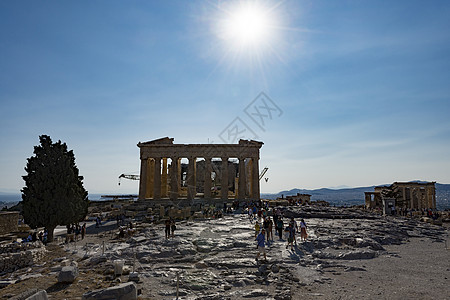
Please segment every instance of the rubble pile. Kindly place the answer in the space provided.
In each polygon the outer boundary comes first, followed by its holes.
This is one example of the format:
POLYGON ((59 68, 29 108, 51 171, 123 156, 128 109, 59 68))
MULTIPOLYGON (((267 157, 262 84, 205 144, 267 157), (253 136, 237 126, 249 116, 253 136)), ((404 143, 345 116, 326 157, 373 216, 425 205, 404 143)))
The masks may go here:
POLYGON ((44 245, 40 241, 36 241, 36 242, 18 243, 5 244, 0 246, 0 273, 4 273, 11 272, 20 268, 30 266, 41 260, 45 255, 46 251, 44 245))

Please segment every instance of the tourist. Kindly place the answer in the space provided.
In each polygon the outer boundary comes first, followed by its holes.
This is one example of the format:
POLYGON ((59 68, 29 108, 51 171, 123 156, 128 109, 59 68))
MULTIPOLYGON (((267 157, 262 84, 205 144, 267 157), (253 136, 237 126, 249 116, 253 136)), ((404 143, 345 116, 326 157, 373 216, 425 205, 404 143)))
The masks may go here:
POLYGON ((264 260, 267 260, 266 256, 265 245, 265 231, 263 228, 256 238, 258 252, 256 257, 256 261, 258 261, 258 259, 261 253, 264 255, 264 260))
POLYGON ((81 228, 79 224, 76 224, 75 229, 75 241, 78 241, 79 236, 81 233, 81 228))
POLYGON ((255 238, 257 237, 260 231, 260 225, 258 221, 256 221, 255 226, 255 238))
POLYGON ((294 234, 293 237, 295 245, 297 245, 296 240, 296 233, 300 231, 298 231, 298 226, 296 222, 293 217, 292 217, 290 221, 290 225, 291 223, 294 230, 294 234))
POLYGON ((276 225, 277 223, 278 216, 275 211, 275 208, 272 208, 273 223, 276 225))
POLYGON ((262 222, 261 221, 262 215, 262 209, 260 208, 258 208, 257 213, 258 221, 262 222))
POLYGON ((273 241, 273 222, 270 217, 267 217, 268 221, 268 227, 266 231, 267 233, 267 239, 268 241, 271 240, 273 241))
POLYGON ((175 220, 171 218, 170 226, 171 230, 171 236, 173 239, 174 235, 174 231, 176 230, 175 220))
POLYGON ((81 229, 81 233, 82 239, 84 239, 86 232, 86 223, 84 223, 81 229))
POLYGON ((248 210, 248 216, 251 223, 253 222, 253 210, 249 205, 248 210))
POLYGON ((45 227, 43 235, 43 244, 46 245, 47 245, 48 237, 48 231, 45 227))
POLYGON ((32 235, 32 242, 34 242, 38 240, 37 233, 35 230, 32 235))
POLYGON ((288 244, 286 245, 286 249, 288 249, 289 245, 291 246, 291 250, 293 250, 293 243, 295 235, 295 230, 292 223, 289 223, 289 226, 287 228, 288 232, 288 236, 287 241, 288 239, 288 244))
POLYGON ((167 240, 170 236, 170 230, 171 224, 171 220, 167 219, 165 221, 165 236, 167 240))
POLYGON ((308 236, 306 231, 307 227, 306 223, 305 223, 304 219, 301 219, 300 225, 301 231, 301 241, 306 241, 307 237, 308 236))
POLYGON ((283 227, 284 225, 283 221, 281 217, 278 217, 276 225, 276 230, 278 231, 279 239, 282 240, 283 227))

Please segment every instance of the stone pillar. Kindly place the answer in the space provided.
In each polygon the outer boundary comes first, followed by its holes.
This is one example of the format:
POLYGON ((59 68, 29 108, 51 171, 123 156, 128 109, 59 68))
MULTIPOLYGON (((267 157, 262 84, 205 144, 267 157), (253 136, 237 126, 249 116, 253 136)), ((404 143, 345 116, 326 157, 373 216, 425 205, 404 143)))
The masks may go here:
POLYGON ((420 192, 420 188, 419 187, 417 194, 416 192, 417 197, 418 207, 419 210, 423 208, 422 203, 422 197, 420 192))
POLYGON ((251 177, 252 185, 252 198, 256 200, 259 200, 260 198, 260 194, 259 175, 259 158, 255 157, 253 158, 252 159, 252 179, 251 177))
POLYGON ((228 157, 222 157, 221 160, 222 160, 221 171, 222 175, 221 180, 221 199, 226 201, 227 199, 228 201, 228 157))
POLYGON ((239 183, 238 198, 239 200, 243 200, 245 199, 246 183, 245 164, 245 158, 241 157, 239 157, 239 183))
POLYGON ((246 188, 246 197, 249 198, 253 198, 253 179, 252 181, 253 175, 253 166, 252 168, 253 163, 253 159, 248 159, 248 161, 246 167, 246 183, 247 181, 246 188))
POLYGON ((178 199, 179 189, 179 175, 180 177, 179 170, 179 158, 175 157, 174 159, 172 156, 171 160, 170 173, 170 193, 169 198, 172 200, 176 200, 178 199))
POLYGON ((156 200, 160 200, 161 198, 161 159, 162 158, 159 157, 155 158, 154 177, 154 192, 153 199, 156 200))
POLYGON ((196 174, 196 158, 194 157, 189 157, 188 171, 187 174, 188 194, 187 196, 188 200, 192 200, 195 198, 196 194, 196 182, 195 178, 196 174))
POLYGON ((154 158, 150 158, 149 160, 148 158, 147 171, 147 181, 146 198, 153 198, 154 196, 154 174, 155 162, 154 158))
POLYGON ((408 204, 406 202, 407 198, 406 197, 406 188, 404 187, 402 187, 402 193, 403 203, 407 204, 405 205, 408 206, 408 204))
POLYGON ((183 177, 182 179, 181 168, 181 158, 177 158, 177 179, 178 187, 178 191, 181 191, 181 185, 182 181, 183 177))
POLYGON ((140 176, 139 195, 139 200, 144 200, 145 198, 147 186, 147 159, 141 159, 140 176))
POLYGON ((413 193, 413 189, 411 186, 409 189, 410 197, 410 201, 411 209, 414 208, 416 208, 414 205, 413 193))
POLYGON ((211 197, 211 170, 212 172, 211 163, 211 157, 205 157, 205 170, 204 189, 204 198, 206 199, 210 199, 211 197))
POLYGON ((431 186, 431 191, 432 195, 431 193, 432 201, 432 208, 435 209, 436 209, 436 193, 434 185, 433 186, 432 188, 431 186))
POLYGON ((371 206, 371 194, 368 194, 366 191, 365 193, 365 205, 366 209, 369 209, 371 206))
POLYGON ((167 158, 163 158, 162 173, 161 181, 162 179, 161 188, 161 197, 163 198, 167 198, 168 196, 168 185, 167 162, 167 158))

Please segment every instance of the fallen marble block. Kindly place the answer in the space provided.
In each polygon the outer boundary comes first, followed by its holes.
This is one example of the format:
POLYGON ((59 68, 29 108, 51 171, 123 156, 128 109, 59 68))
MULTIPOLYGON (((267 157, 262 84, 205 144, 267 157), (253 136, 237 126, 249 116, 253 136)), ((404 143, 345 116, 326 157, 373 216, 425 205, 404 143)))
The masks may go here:
POLYGON ((126 282, 128 283, 123 283, 116 286, 105 289, 100 290, 96 290, 85 293, 82 298, 84 300, 104 300, 108 299, 125 300, 137 300, 137 290, 135 282, 126 282))
POLYGON ((74 266, 66 266, 62 268, 58 276, 58 282, 63 283, 71 283, 75 281, 79 274, 78 268, 74 266))
POLYGON ((34 288, 36 289, 31 289, 22 293, 11 298, 9 299, 16 300, 48 300, 47 294, 45 290, 41 290, 34 288))

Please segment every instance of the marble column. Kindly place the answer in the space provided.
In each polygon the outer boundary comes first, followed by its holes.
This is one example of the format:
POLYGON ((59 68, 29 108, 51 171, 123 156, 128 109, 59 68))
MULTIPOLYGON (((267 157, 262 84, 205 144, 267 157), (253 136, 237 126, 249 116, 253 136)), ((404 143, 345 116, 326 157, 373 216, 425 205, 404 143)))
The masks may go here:
POLYGON ((407 207, 408 205, 406 202, 407 198, 406 197, 406 188, 404 187, 402 187, 402 192, 403 204, 404 202, 407 207))
POLYGON ((146 198, 153 198, 154 196, 154 174, 155 162, 154 158, 150 158, 149 160, 148 158, 147 171, 147 179, 146 198))
POLYGON ((238 198, 239 200, 243 200, 245 199, 246 185, 245 163, 245 158, 241 157, 239 159, 239 183, 238 198))
POLYGON ((211 197, 211 170, 212 172, 211 163, 211 157, 205 157, 205 169, 204 188, 204 198, 206 199, 210 199, 211 197))
POLYGON ((259 175, 259 160, 257 157, 253 157, 255 158, 252 158, 252 179, 251 177, 252 183, 252 198, 256 200, 259 200, 260 198, 260 194, 259 175))
POLYGON ((195 198, 196 194, 196 179, 195 181, 196 171, 196 158, 194 157, 189 157, 189 162, 188 166, 187 179, 188 190, 188 194, 187 196, 188 200, 192 200, 195 198))
POLYGON ((436 193, 435 188, 434 186, 430 188, 431 190, 432 204, 432 208, 435 209, 436 209, 436 193))
POLYGON ((221 181, 221 199, 226 201, 227 199, 228 201, 228 157, 222 157, 221 160, 222 160, 221 169, 221 176, 222 174, 221 181))
POLYGON ((177 158, 177 177, 178 189, 179 193, 181 190, 181 185, 183 180, 181 172, 182 167, 181 166, 181 158, 177 158))
POLYGON ((178 199, 179 189, 179 171, 178 173, 179 167, 179 158, 175 157, 176 158, 172 157, 171 160, 170 171, 169 169, 170 175, 170 189, 171 187, 169 198, 172 200, 176 200, 178 199))
POLYGON ((248 198, 252 198, 253 194, 253 179, 252 181, 253 175, 253 166, 252 168, 253 163, 253 159, 249 159, 247 160, 246 171, 246 183, 247 181, 246 188, 246 197, 248 198))
POLYGON ((409 189, 410 197, 410 201, 411 209, 414 208, 418 208, 414 206, 413 192, 413 188, 411 186, 409 189))
POLYGON ((161 159, 162 158, 159 157, 155 158, 154 177, 154 188, 153 199, 156 200, 160 200, 161 198, 161 159))
POLYGON ((140 176, 139 195, 139 200, 144 200, 145 198, 147 186, 147 159, 141 159, 140 176))
POLYGON ((163 158, 162 173, 161 181, 162 179, 161 188, 161 197, 163 198, 167 198, 168 196, 168 185, 167 162, 167 158, 163 158))

